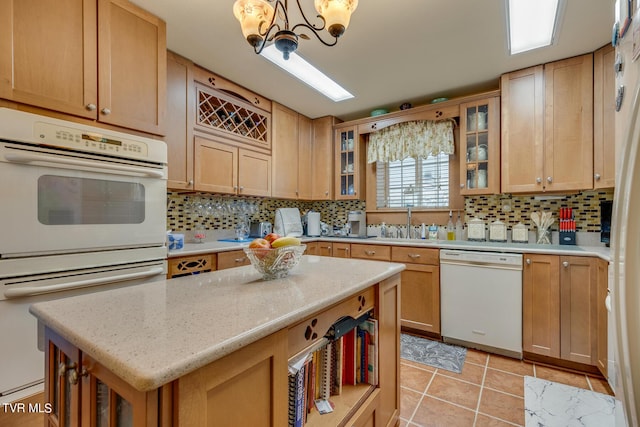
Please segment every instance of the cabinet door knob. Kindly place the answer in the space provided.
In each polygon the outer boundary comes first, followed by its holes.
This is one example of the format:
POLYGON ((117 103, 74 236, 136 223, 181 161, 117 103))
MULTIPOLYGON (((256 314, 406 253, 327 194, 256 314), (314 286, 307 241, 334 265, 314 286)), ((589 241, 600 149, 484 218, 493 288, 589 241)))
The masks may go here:
POLYGON ((111 111, 110 109, 105 107, 101 109, 101 113, 104 115, 108 115, 112 112, 111 111))
POLYGON ((531 259, 527 258, 526 260, 526 264, 529 265, 531 264, 531 259))
POLYGON ((325 191, 325 195, 328 196, 329 195, 329 191, 325 191))
POLYGON ((465 185, 464 184, 460 184, 460 188, 463 189, 464 189, 465 185))
POLYGON ((86 105, 86 109, 89 111, 95 111, 97 108, 96 104, 90 103, 86 105))
POLYGON ((239 189, 241 191, 243 191, 244 187, 242 186, 240 186, 239 189))
POLYGON ((563 262, 562 263, 563 267, 567 268, 568 266, 569 268, 569 262, 565 261, 563 262))
POLYGON ((548 176, 547 178, 547 182, 550 183, 552 183, 553 180, 551 176, 548 176))
POLYGON ((188 184, 189 186, 193 186, 194 184, 194 180, 189 180, 188 184))
POLYGON ((595 180, 598 181, 601 179, 601 175, 598 173, 597 172, 594 176, 595 180))
POLYGON ((539 184, 543 181, 542 180, 541 177, 537 177, 536 179, 536 183, 539 184))

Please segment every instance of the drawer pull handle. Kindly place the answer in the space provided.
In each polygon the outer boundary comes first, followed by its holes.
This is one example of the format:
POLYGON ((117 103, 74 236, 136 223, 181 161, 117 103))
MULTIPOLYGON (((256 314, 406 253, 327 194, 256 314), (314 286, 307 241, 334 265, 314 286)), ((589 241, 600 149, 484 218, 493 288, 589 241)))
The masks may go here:
POLYGON ((375 255, 376 251, 372 250, 369 250, 365 251, 366 256, 367 255, 371 255, 369 256, 375 255))
POLYGON ((420 258, 420 254, 410 254, 412 253, 408 254, 408 257, 414 259, 420 258))
POLYGON ((245 261, 246 257, 241 257, 243 258, 236 258, 235 261, 236 263, 240 263, 245 261))

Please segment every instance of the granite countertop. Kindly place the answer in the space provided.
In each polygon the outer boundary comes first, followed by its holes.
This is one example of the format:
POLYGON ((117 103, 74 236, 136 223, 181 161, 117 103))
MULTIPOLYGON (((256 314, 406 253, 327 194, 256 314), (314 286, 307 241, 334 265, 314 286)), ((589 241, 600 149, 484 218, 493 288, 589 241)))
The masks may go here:
MULTIPOLYGON (((342 242, 366 244, 380 244, 400 246, 416 246, 443 249, 454 249, 484 251, 523 253, 539 253, 560 255, 589 256, 598 257, 611 262, 610 248, 599 246, 560 245, 556 244, 548 245, 529 243, 457 241, 412 239, 382 238, 315 237, 302 237, 303 242, 323 241, 342 242)), ((211 241, 202 243, 186 243, 183 249, 168 252, 168 258, 226 251, 241 249, 248 246, 248 243, 242 243, 211 241)))
POLYGON ((314 256, 303 256, 299 264, 283 279, 264 281, 252 266, 247 266, 161 281, 34 304, 30 310, 39 320, 140 391, 153 390, 251 343, 289 326, 326 307, 350 296, 403 270, 404 264, 314 256))

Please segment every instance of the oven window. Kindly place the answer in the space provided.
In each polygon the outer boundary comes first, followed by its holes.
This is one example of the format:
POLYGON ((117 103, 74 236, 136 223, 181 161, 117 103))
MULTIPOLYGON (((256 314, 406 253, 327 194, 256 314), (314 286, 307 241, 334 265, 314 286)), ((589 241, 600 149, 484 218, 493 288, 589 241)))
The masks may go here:
POLYGON ((139 183, 47 175, 42 175, 38 180, 38 216, 39 222, 45 225, 113 224, 141 224, 145 218, 145 187, 139 183))

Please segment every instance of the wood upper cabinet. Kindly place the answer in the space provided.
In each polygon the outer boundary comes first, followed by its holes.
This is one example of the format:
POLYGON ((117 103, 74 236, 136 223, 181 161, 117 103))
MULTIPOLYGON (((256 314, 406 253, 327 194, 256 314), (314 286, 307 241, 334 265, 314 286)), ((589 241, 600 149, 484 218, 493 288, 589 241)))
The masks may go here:
POLYGON ((194 153, 195 157, 194 174, 194 189, 198 191, 254 196, 271 196, 271 159, 269 155, 237 147, 226 143, 217 137, 194 136, 194 153))
POLYGON ((326 116, 313 120, 312 158, 311 171, 311 200, 331 200, 333 197, 333 179, 334 175, 333 168, 333 135, 334 137, 333 126, 336 122, 336 118, 331 116, 326 116))
POLYGON ((335 134, 335 174, 334 197, 339 200, 356 200, 361 198, 365 199, 364 184, 365 161, 364 154, 359 153, 362 148, 360 142, 360 137, 355 126, 350 125, 336 127, 335 134))
POLYGON ((598 279, 597 268, 597 259, 588 257, 524 254, 525 262, 523 274, 523 351, 594 366, 597 364, 597 283, 598 279))
POLYGON ((593 54, 588 54, 503 75, 501 79, 502 113, 502 185, 501 192, 506 193, 553 191, 573 191, 593 188, 593 54))
POLYGON ((460 136, 461 140, 460 171, 460 194, 466 195, 477 194, 500 194, 500 97, 492 97, 487 99, 466 103, 460 105, 460 136))
POLYGON ((594 189, 615 187, 615 91, 615 74, 614 70, 615 54, 615 48, 609 44, 594 52, 594 121, 593 125, 594 133, 594 189))
POLYGON ((312 120, 300 114, 298 116, 298 175, 297 179, 298 183, 298 198, 304 200, 312 200, 312 175, 313 153, 313 124, 312 120))
POLYGON ((193 123, 194 97, 192 69, 193 64, 188 60, 170 51, 167 54, 167 128, 164 140, 167 144, 169 165, 167 187, 171 189, 184 190, 194 190, 194 170, 193 166, 194 160, 193 123))
POLYGON ((144 132, 163 135, 166 110, 166 27, 163 21, 125 0, 97 0, 30 1, 2 0, 1 6, 4 11, 0 19, 0 97, 14 101, 144 132))
POLYGON ((299 142, 298 113, 279 104, 273 102, 272 117, 272 155, 273 161, 272 178, 273 186, 272 193, 273 197, 296 199, 298 198, 298 164, 299 142))
POLYGON ((273 167, 272 172, 273 187, 272 196, 281 198, 311 200, 311 186, 312 144, 313 130, 312 121, 306 117, 277 103, 273 103, 272 122, 273 133, 272 150, 273 167))

